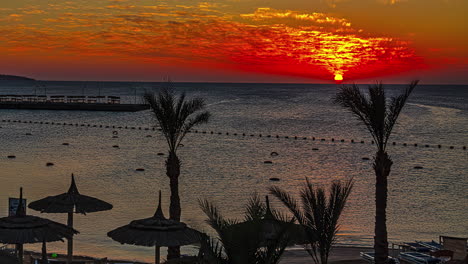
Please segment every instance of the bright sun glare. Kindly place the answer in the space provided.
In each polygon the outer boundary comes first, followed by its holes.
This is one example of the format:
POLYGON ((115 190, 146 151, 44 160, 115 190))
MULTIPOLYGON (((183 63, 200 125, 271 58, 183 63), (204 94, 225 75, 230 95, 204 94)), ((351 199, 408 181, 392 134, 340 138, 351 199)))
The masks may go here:
POLYGON ((337 81, 342 81, 343 80, 343 76, 340 74, 335 74, 334 80, 337 81))

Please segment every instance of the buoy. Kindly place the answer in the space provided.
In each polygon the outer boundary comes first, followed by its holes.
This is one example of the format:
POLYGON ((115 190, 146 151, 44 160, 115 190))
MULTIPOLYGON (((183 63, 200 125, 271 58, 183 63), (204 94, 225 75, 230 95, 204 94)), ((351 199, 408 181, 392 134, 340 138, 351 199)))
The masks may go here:
POLYGON ((443 146, 439 145, 438 144, 438 148, 441 148, 443 146))
POLYGON ((279 135, 276 135, 276 138, 279 138, 279 135))
POLYGON ((371 159, 367 157, 363 157, 362 160, 369 160, 371 159))
POLYGON ((237 133, 232 134, 235 136, 237 136, 237 133))
POLYGON ((272 137, 270 136, 272 135, 267 135, 268 138, 272 137))
POLYGON ((287 139, 290 137, 286 136, 284 137, 287 139))
POLYGON ((351 143, 354 143, 354 140, 352 138, 351 143))
POLYGON ((64 142, 66 143, 62 143, 62 145, 67 146, 70 144, 68 143, 64 142))
POLYGON ((14 155, 8 155, 7 158, 12 159, 16 158, 16 156, 14 155))
POLYGON ((372 139, 371 144, 374 144, 374 141, 372 139))
POLYGON ((314 151, 320 150, 317 148, 312 148, 313 152, 314 151))
POLYGON ((143 128, 139 127, 137 128, 140 130, 143 128))
POLYGON ((145 171, 145 169, 141 168, 137 168, 136 171, 145 171))
POLYGON ((226 135, 229 135, 229 132, 227 132, 226 135))
POLYGON ((413 145, 416 147, 419 145, 416 143, 413 145))
POLYGON ((151 135, 146 135, 147 138, 151 138, 153 136, 151 135))
POLYGON ((280 179, 275 177, 273 177, 268 180, 272 181, 280 181, 280 179))
POLYGON ((426 144, 425 146, 426 148, 429 147, 430 147, 430 146, 426 144))
POLYGON ((343 139, 339 140, 342 142, 345 142, 345 140, 343 139))
POLYGON ((195 133, 198 133, 198 130, 195 130, 195 133))
POLYGON ((210 134, 213 134, 213 131, 211 131, 210 134))
POLYGON ((254 137, 254 135, 252 134, 249 136, 254 137))
POLYGON ((206 134, 206 131, 203 131, 202 134, 206 134))
POLYGON ((297 136, 295 136, 294 139, 297 140, 297 136))
POLYGON ((280 155, 276 152, 271 152, 270 155, 273 156, 277 156, 280 155))
POLYGON ((157 153, 158 156, 163 156, 165 154, 163 153, 157 153))
POLYGON ((365 142, 363 141, 359 142, 362 144, 365 142))
POLYGON ((113 136, 111 137, 113 138, 117 138, 119 137, 115 135, 113 136))
POLYGON ((414 169, 423 169, 423 167, 421 166, 414 166, 414 169))
POLYGON ((25 135, 29 136, 33 135, 31 133, 26 133, 25 135))
POLYGON ((134 128, 136 127, 131 127, 132 130, 136 129, 134 128))
POLYGON ((55 164, 51 162, 49 162, 45 164, 47 165, 45 166, 53 166, 55 164))
POLYGON ((466 150, 466 146, 463 146, 463 150, 466 150))
POLYGON ((336 140, 333 138, 330 140, 333 142, 336 140))
POLYGON ((113 131, 113 133, 112 131, 113 135, 118 135, 118 131, 113 131))
POLYGON ((274 162, 270 161, 264 161, 264 164, 272 164, 274 162))
POLYGON ((315 137, 312 137, 312 140, 315 140, 315 137))
POLYGON ((143 129, 146 131, 147 131, 150 129, 148 128, 143 129))
POLYGON ((179 146, 180 147, 184 147, 184 144, 180 143, 179 146))
POLYGON ((111 147, 115 148, 119 148, 119 146, 118 145, 114 145, 111 147))
POLYGON ((327 140, 322 138, 321 141, 325 141, 327 140))
POLYGON ((307 137, 303 137, 303 140, 307 140, 307 137))
POLYGON ((454 146, 450 146, 450 149, 454 149, 454 146))
POLYGON ((216 134, 220 135, 223 133, 219 132, 216 134))
POLYGON ((262 137, 262 134, 259 134, 259 137, 262 137))

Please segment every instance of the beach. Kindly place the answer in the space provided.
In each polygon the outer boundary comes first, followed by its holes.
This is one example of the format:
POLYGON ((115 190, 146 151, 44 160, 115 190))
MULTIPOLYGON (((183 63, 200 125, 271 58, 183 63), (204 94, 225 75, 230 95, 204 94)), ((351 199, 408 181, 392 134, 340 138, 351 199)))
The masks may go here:
MULTIPOLYGON (((205 198, 217 204, 226 218, 242 219, 245 205, 253 192, 265 197, 270 186, 280 186, 297 198, 307 176, 314 184, 326 186, 333 180, 342 180, 353 177, 356 183, 341 219, 338 245, 370 247, 373 243, 374 209, 374 178, 372 164, 375 146, 363 127, 347 113, 330 101, 337 88, 333 85, 215 84, 178 84, 178 91, 186 91, 189 96, 206 97, 208 110, 214 114, 212 120, 187 135, 180 150, 182 165, 180 188, 182 207, 182 221, 196 229, 215 235, 213 230, 205 224, 206 217, 198 205, 198 199, 205 198), (279 178, 275 183, 269 178, 279 178)), ((107 201, 115 207, 111 211, 75 215, 75 227, 81 233, 75 237, 75 251, 78 255, 147 261, 152 261, 154 249, 120 244, 107 237, 107 232, 134 220, 152 216, 156 210, 158 190, 162 190, 163 209, 167 217, 170 193, 164 163, 167 156, 166 142, 157 129, 149 111, 134 113, 118 113, 67 111, 0 110, 0 136, 3 140, 0 152, 1 179, 0 194, 0 216, 6 216, 8 197, 18 197, 19 187, 23 187, 27 203, 49 196, 63 193, 68 189, 73 172, 81 193, 107 201)), ((464 209, 468 201, 464 191, 468 188, 466 159, 468 154, 462 148, 467 143, 468 110, 465 103, 468 97, 466 86, 421 86, 410 99, 395 129, 388 150, 394 162, 389 181, 388 229, 390 243, 419 240, 437 240, 439 235, 468 236, 468 212, 464 209)), ((129 103, 133 101, 134 90, 126 83, 101 83, 103 94, 120 96, 129 103)), ((82 87, 72 82, 50 82, 48 92, 52 94, 76 94, 82 87)), ((66 223, 66 215, 41 213, 28 209, 28 213, 66 223)), ((30 94, 30 87, 6 85, 0 89, 5 94, 21 89, 30 94)), ((66 251, 66 243, 54 242, 49 245, 50 252, 62 253, 66 251)), ((277 199, 271 198, 272 207, 287 213, 287 209, 277 199)), ((183 254, 193 254, 197 248, 188 246, 183 249, 183 254)), ((291 252, 285 255, 287 259, 291 257, 302 258, 302 253, 291 252)), ((40 245, 26 245, 27 250, 40 251, 40 245)), ((389 93, 393 93, 404 86, 389 86, 389 93)), ((89 88, 85 92, 96 92, 89 88)))

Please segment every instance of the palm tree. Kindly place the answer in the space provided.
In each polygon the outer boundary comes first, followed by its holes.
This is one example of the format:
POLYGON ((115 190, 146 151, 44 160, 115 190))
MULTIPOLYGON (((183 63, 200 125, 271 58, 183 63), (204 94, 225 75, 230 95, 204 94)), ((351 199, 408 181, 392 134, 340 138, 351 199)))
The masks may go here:
POLYGON ((290 231, 294 228, 293 219, 286 220, 287 218, 263 203, 256 194, 248 202, 244 216, 244 223, 236 220, 224 218, 217 207, 212 203, 207 200, 199 200, 200 206, 203 211, 209 218, 205 221, 218 233, 218 238, 214 239, 207 236, 201 241, 200 256, 201 263, 212 264, 278 264, 285 249, 291 240, 292 236, 290 231), (279 224, 277 230, 266 238, 263 231, 266 225, 271 222, 264 221, 265 218, 277 220, 279 224))
POLYGON ((357 85, 349 86, 343 86, 334 99, 336 103, 347 109, 355 116, 364 123, 376 143, 377 151, 374 160, 373 167, 376 175, 375 192, 375 233, 374 240, 375 260, 376 264, 382 264, 387 262, 388 258, 388 246, 386 220, 387 194, 387 180, 393 163, 386 150, 387 144, 393 128, 396 123, 398 117, 411 93, 419 81, 413 81, 403 93, 387 100, 384 88, 381 83, 374 85, 368 87, 368 95, 363 94, 357 85))
MULTIPOLYGON (((153 93, 145 93, 144 99, 149 105, 154 116, 167 142, 169 148, 168 155, 166 162, 166 174, 170 180, 170 187, 171 191, 170 202, 170 219, 180 221, 181 215, 181 209, 178 185, 181 163, 177 153, 178 148, 188 132, 194 127, 203 123, 207 123, 210 117, 210 112, 204 111, 205 107, 204 99, 200 98, 187 99, 184 92, 180 96, 176 96, 172 89, 170 81, 168 86, 162 88, 157 94, 153 93)), ((169 247, 168 252, 168 259, 176 258, 180 257, 180 247, 169 247)))
POLYGON ((315 264, 327 264, 330 251, 336 240, 336 235, 339 229, 338 220, 345 207, 348 198, 354 184, 352 179, 348 180, 344 183, 335 180, 331 185, 328 200, 326 196, 325 188, 315 186, 306 178, 306 183, 301 192, 301 198, 302 206, 300 206, 298 201, 281 188, 275 186, 270 188, 270 193, 279 198, 304 228, 308 243, 305 247, 306 251, 310 254, 315 264))

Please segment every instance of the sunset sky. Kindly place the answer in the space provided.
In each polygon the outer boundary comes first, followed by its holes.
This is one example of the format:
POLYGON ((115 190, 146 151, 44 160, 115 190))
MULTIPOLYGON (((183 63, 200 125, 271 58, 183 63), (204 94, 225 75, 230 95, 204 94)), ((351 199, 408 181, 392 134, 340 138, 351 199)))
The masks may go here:
POLYGON ((379 80, 389 83, 405 83, 413 79, 421 79, 423 83, 468 84, 468 0, 227 0, 203 1, 107 0, 83 0, 67 1, 45 0, 0 0, 0 73, 22 75, 45 80, 105 80, 160 81, 167 75, 176 81, 333 83, 335 79, 343 78, 345 82, 368 82, 379 80))

